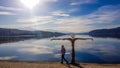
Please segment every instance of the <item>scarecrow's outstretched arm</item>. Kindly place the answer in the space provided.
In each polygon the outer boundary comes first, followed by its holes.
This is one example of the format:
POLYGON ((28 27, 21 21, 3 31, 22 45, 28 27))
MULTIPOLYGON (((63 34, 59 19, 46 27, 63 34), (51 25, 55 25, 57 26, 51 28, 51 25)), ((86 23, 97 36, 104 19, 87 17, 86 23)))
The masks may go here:
POLYGON ((51 41, 54 40, 70 40, 70 38, 55 38, 51 39, 51 41))
POLYGON ((75 40, 93 40, 93 38, 75 38, 75 40))

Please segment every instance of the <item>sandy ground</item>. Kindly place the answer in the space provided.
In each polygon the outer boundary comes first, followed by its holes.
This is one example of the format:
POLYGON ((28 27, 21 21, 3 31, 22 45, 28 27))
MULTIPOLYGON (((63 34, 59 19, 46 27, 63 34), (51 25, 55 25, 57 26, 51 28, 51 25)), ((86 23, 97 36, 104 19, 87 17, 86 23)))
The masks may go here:
POLYGON ((0 68, 120 68, 120 64, 103 64, 89 63, 79 63, 78 65, 64 64, 66 63, 62 64, 58 62, 22 62, 18 61, 20 62, 17 62, 13 61, 15 62, 11 61, 0 61, 0 68))

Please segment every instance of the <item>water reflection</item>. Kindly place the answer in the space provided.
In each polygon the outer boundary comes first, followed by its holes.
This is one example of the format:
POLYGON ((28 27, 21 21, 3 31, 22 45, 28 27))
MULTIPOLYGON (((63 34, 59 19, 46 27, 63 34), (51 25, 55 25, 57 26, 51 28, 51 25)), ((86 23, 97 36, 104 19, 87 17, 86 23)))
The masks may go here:
MULTIPOLYGON (((69 41, 57 41, 51 42, 50 39, 52 38, 47 38, 45 39, 33 39, 22 41, 11 43, 0 44, 0 61, 1 59, 8 60, 19 60, 36 61, 59 61, 60 59, 60 47, 62 44, 66 46, 65 47, 67 51, 66 59, 67 58, 70 62, 71 46, 69 41)), ((76 53, 76 61, 79 62, 89 62, 106 63, 120 63, 120 45, 119 47, 120 41, 118 39, 108 38, 94 38, 94 41, 86 40, 87 41, 82 40, 76 41, 75 45, 76 53)), ((79 35, 76 37, 80 37, 85 38, 90 36, 79 36, 79 35)), ((61 36, 64 37, 70 37, 66 35, 67 36, 61 36)))

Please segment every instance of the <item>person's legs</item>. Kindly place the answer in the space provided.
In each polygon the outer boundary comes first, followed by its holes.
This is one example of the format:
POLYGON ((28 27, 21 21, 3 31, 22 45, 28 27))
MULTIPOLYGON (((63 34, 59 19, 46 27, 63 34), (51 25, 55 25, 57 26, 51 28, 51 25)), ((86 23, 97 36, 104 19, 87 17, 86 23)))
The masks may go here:
POLYGON ((61 55, 61 63, 63 63, 64 55, 61 55))
POLYGON ((64 56, 63 58, 68 65, 68 62, 65 58, 64 56))

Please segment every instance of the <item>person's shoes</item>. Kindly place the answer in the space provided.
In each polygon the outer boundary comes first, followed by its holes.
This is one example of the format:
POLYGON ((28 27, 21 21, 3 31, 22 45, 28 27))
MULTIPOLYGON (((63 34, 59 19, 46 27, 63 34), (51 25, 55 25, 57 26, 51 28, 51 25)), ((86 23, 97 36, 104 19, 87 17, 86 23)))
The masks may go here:
POLYGON ((66 64, 69 64, 67 61, 66 64))
POLYGON ((63 64, 63 62, 60 63, 63 64))

